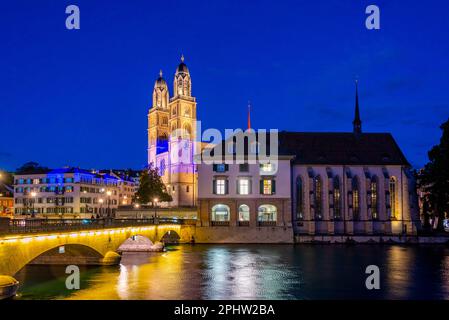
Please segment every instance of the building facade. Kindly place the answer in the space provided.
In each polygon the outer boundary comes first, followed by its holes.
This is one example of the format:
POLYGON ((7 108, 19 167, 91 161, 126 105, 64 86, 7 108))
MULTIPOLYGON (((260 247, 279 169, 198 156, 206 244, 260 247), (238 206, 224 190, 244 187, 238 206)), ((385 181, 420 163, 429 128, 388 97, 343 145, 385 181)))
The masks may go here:
POLYGON ((174 200, 167 205, 174 207, 183 207, 196 206, 197 192, 197 180, 196 167, 193 160, 195 144, 196 122, 196 101, 192 94, 192 83, 189 70, 182 57, 174 76, 173 86, 174 90, 171 98, 167 84, 160 71, 160 77, 156 80, 153 90, 152 106, 148 114, 148 166, 157 167, 168 192, 174 200))
POLYGON ((281 242, 288 243, 293 241, 291 206, 290 167, 291 157, 281 156, 276 163, 236 163, 198 164, 198 171, 199 199, 197 234, 198 242, 281 242))
POLYGON ((138 191, 139 185, 139 178, 140 172, 132 170, 100 170, 99 173, 102 174, 107 174, 117 179, 117 184, 119 191, 119 199, 118 206, 127 206, 132 204, 135 193, 138 191))
POLYGON ((409 170, 409 166, 390 134, 314 133, 290 133, 280 133, 280 144, 288 147, 292 153, 297 153, 292 163, 292 187, 293 221, 297 235, 374 235, 379 234, 390 235, 415 234, 420 226, 420 222, 416 195, 414 191, 414 180, 409 170), (345 146, 341 150, 338 146, 345 146))
POLYGON ((91 171, 75 168, 63 168, 59 169, 49 170, 30 174, 16 174, 14 177, 14 213, 16 218, 29 216, 46 217, 84 218, 99 217, 113 217, 119 204, 119 197, 120 191, 118 178, 108 174, 100 174, 91 171))
POLYGON ((13 188, 7 185, 0 182, 0 216, 7 217, 12 216, 14 209, 13 188))
MULTIPOLYGON (((382 237, 399 241, 405 235, 416 235, 421 226, 416 192, 409 164, 390 133, 363 133, 359 107, 358 94, 356 89, 355 115, 352 132, 337 133, 303 132, 278 132, 278 166, 276 175, 271 177, 263 174, 264 164, 239 164, 225 161, 221 164, 208 164, 202 163, 198 165, 199 203, 199 226, 214 228, 216 238, 237 241, 241 241, 246 234, 253 234, 252 241, 265 242, 258 238, 258 230, 268 226, 284 228, 282 232, 276 233, 277 242, 285 242, 285 236, 300 242, 321 241, 346 241, 349 237, 358 241, 379 241, 382 237), (267 189, 276 188, 272 195, 267 189), (272 211, 271 219, 264 216, 272 211)), ((227 148, 222 146, 222 154, 227 153, 227 148)), ((215 237, 207 236, 210 241, 215 237)))

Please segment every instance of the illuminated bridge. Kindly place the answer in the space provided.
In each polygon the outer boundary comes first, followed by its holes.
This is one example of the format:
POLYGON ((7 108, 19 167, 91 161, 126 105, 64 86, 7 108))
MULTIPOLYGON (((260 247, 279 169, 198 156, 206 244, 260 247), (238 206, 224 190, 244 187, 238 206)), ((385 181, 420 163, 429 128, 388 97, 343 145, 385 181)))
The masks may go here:
POLYGON ((154 242, 163 240, 174 235, 179 242, 189 242, 195 234, 195 220, 189 220, 165 218, 152 218, 150 219, 103 219, 93 220, 33 219, 28 220, 16 219, 12 220, 2 219, 0 226, 0 297, 8 295, 8 287, 12 290, 10 285, 14 280, 13 276, 26 265, 30 263, 55 261, 70 264, 88 264, 109 265, 118 264, 120 260, 117 250, 126 240, 135 236, 142 236, 154 242))

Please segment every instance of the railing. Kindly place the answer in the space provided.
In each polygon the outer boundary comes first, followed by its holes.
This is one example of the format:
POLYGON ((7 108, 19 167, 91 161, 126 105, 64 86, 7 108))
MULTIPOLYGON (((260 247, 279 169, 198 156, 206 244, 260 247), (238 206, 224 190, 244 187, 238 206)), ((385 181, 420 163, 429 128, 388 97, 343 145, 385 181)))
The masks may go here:
POLYGON ((258 226, 267 227, 272 227, 276 226, 276 221, 258 221, 258 226))
POLYGON ((249 227, 250 223, 249 225, 249 221, 238 221, 238 226, 242 226, 249 227))
POLYGON ((211 221, 211 225, 214 226, 229 226, 229 221, 211 221))
POLYGON ((196 219, 178 219, 162 217, 158 217, 156 218, 132 219, 113 219, 109 218, 91 219, 13 219, 9 220, 9 223, 4 223, 0 225, 0 234, 11 234, 34 233, 77 230, 96 229, 127 227, 146 225, 165 225, 169 224, 186 225, 196 225, 196 219))

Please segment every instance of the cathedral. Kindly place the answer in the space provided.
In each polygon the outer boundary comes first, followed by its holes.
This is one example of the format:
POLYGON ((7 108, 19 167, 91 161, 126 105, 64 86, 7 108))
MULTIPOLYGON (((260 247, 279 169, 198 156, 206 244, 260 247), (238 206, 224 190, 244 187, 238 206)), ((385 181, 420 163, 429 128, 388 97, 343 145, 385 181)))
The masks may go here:
MULTIPOLYGON (((189 70, 182 57, 174 75, 172 97, 161 71, 154 85, 152 104, 148 116, 148 164, 157 168, 173 201, 166 205, 172 208, 190 207, 197 211, 198 241, 207 242, 299 242, 316 241, 319 236, 321 241, 342 241, 343 237, 360 237, 357 242, 386 241, 385 236, 394 241, 404 241, 403 235, 415 235, 420 226, 413 176, 410 172, 411 166, 390 133, 366 133, 362 131, 357 85, 352 130, 348 132, 290 132, 280 131, 278 137, 278 162, 274 163, 195 163, 194 158, 203 153, 196 153, 196 101, 192 94, 192 84, 189 70)), ((235 153, 235 136, 214 147, 235 153)))
POLYGON ((174 200, 169 205, 173 207, 190 207, 195 206, 197 197, 196 170, 193 162, 194 146, 196 127, 196 101, 192 94, 192 84, 189 70, 182 57, 174 75, 173 88, 173 96, 170 96, 168 85, 161 71, 154 85, 151 107, 148 114, 148 166, 157 167, 168 192, 174 200))

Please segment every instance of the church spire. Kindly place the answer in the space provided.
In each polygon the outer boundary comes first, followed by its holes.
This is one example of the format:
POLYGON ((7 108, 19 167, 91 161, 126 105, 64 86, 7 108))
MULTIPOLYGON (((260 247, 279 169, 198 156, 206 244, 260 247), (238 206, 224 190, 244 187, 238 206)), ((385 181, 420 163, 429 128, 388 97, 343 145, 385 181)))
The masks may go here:
POLYGON ((252 129, 251 128, 251 120, 250 115, 251 105, 249 100, 248 102, 248 130, 252 129))
POLYGON ((362 122, 360 118, 359 104, 358 93, 358 80, 356 80, 355 83, 356 88, 355 105, 355 116, 353 122, 353 133, 358 134, 362 133, 362 122))

